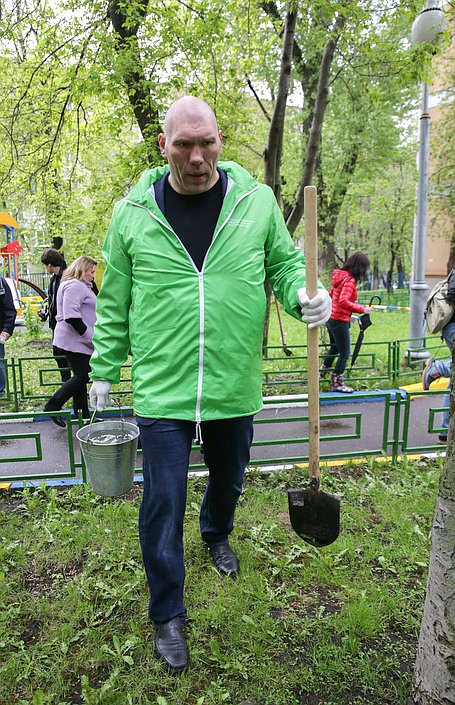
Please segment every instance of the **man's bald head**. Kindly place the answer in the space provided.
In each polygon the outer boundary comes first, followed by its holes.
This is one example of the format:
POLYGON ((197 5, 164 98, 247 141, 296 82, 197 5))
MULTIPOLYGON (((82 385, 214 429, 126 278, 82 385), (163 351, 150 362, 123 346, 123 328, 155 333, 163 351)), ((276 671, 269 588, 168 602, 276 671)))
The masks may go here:
POLYGON ((187 95, 174 102, 169 108, 165 116, 163 124, 163 133, 167 138, 177 124, 183 122, 189 119, 194 120, 198 118, 213 121, 214 126, 216 131, 218 131, 217 119, 211 107, 204 101, 194 96, 187 95))
POLYGON ((218 127, 214 112, 206 102, 193 96, 185 96, 171 105, 165 117, 163 125, 163 132, 157 137, 162 156, 168 161, 170 170, 169 183, 174 190, 183 195, 196 195, 208 190, 214 186, 219 178, 217 165, 221 150, 222 140, 222 134, 218 127))

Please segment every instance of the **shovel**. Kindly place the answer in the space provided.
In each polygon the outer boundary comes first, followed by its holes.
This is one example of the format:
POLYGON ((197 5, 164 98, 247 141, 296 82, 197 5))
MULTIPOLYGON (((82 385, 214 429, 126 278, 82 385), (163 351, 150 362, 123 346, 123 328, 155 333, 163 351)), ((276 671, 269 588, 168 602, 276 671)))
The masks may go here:
MULTIPOLYGON (((287 489, 288 497, 290 521, 295 532, 305 541, 317 547, 329 545, 337 539, 340 529, 340 497, 320 491, 319 442, 319 370, 318 347, 318 327, 307 330, 308 380, 308 415, 309 437, 309 469, 310 485, 304 489, 287 489)), ((307 295, 311 298, 317 294, 317 194, 315 186, 307 186, 304 190, 305 232, 306 282, 307 295)))

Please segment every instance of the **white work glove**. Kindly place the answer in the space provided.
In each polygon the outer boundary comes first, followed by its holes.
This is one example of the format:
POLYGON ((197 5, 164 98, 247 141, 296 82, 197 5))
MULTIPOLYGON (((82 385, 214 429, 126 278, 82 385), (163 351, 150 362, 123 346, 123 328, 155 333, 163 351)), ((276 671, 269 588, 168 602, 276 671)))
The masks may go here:
POLYGON ((97 380, 92 383, 89 394, 90 406, 98 411, 103 411, 111 402, 109 395, 109 393, 111 386, 111 382, 101 380, 97 380))
POLYGON ((308 324, 309 329, 317 326, 324 325, 330 317, 332 305, 330 295, 326 289, 318 289, 317 295, 310 300, 304 288, 300 288, 297 293, 298 302, 301 308, 302 317, 301 320, 308 324))
POLYGON ((2 331, 0 334, 0 344, 5 344, 8 339, 9 339, 10 335, 6 331, 2 331))

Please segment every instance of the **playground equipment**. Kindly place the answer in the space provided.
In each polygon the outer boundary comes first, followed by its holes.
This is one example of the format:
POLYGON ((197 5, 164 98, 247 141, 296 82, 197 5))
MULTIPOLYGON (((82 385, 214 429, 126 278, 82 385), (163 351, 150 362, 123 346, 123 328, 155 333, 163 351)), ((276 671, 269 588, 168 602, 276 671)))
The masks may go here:
POLYGON ((14 279, 17 283, 18 277, 18 257, 23 248, 15 237, 15 231, 19 228, 17 221, 7 213, 1 212, 0 215, 0 227, 5 228, 6 234, 6 245, 0 248, 0 253, 4 261, 4 266, 6 269, 6 277, 14 279))
POLYGON ((25 305, 30 305, 37 311, 42 305, 42 301, 46 298, 46 294, 42 289, 31 282, 18 276, 18 257, 23 249, 16 237, 16 230, 20 227, 14 217, 4 212, 0 212, 0 228, 5 228, 6 236, 6 244, 0 248, 0 255, 3 261, 3 266, 0 271, 4 276, 13 296, 13 301, 17 312, 16 325, 24 325, 24 311, 25 305), (19 283, 23 284, 37 293, 39 296, 27 296, 21 297, 21 293, 19 289, 19 283))
POLYGON ((6 233, 6 244, 0 248, 0 252, 3 262, 2 270, 12 294, 13 300, 17 313, 16 324, 23 324, 23 305, 18 288, 18 258, 20 253, 23 248, 17 240, 15 236, 15 232, 19 227, 17 221, 7 213, 0 212, 0 227, 4 228, 6 233))

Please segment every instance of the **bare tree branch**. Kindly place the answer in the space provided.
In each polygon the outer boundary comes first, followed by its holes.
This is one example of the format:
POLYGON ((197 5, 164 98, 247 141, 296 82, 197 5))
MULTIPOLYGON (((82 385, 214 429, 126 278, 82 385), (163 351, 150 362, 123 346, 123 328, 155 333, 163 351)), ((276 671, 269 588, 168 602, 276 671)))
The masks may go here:
POLYGON ((261 110, 270 124, 271 120, 271 119, 269 114, 260 98, 254 88, 249 78, 247 78, 247 84, 256 100, 261 110))

